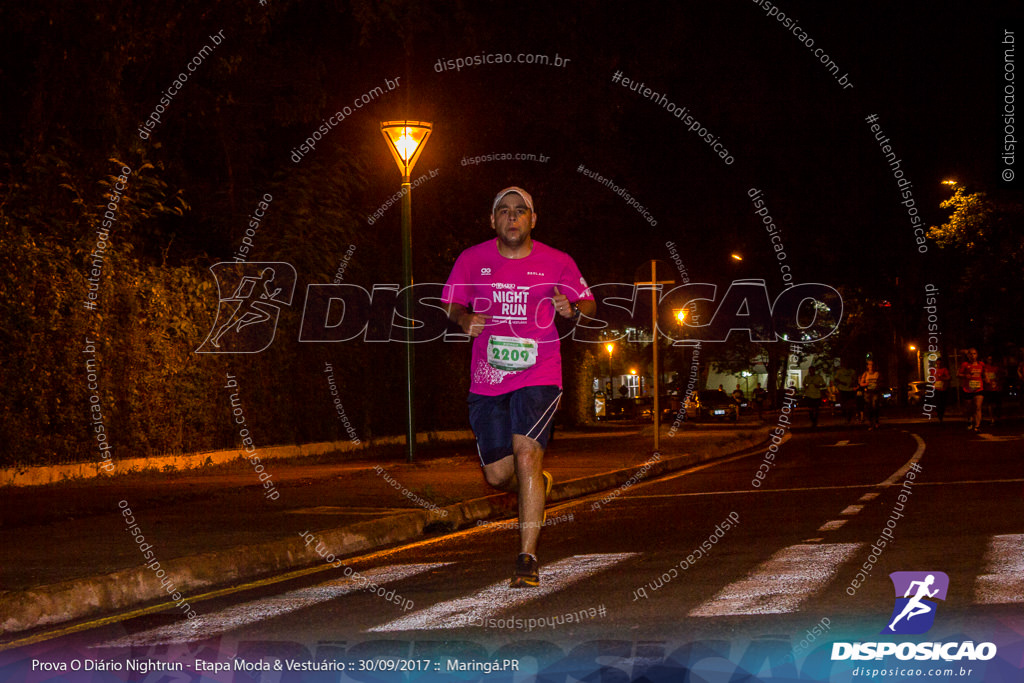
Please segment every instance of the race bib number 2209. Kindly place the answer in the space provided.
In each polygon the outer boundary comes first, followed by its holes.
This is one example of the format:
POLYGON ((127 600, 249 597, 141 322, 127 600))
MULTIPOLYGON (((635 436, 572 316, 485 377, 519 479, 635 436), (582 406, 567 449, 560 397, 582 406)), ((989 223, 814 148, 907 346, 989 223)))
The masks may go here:
POLYGON ((531 367, 536 363, 538 350, 536 341, 532 339, 495 335, 488 338, 487 351, 488 361, 491 366, 503 371, 519 371, 531 367))

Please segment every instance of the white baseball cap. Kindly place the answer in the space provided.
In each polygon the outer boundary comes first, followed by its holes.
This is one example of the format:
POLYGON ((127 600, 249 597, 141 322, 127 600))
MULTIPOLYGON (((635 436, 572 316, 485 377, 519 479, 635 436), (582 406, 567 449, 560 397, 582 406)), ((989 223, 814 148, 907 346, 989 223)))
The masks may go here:
POLYGON ((532 198, 530 194, 521 188, 516 186, 511 186, 500 191, 495 198, 492 207, 492 214, 500 202, 508 193, 518 193, 524 200, 531 212, 534 212, 534 206, 532 198))

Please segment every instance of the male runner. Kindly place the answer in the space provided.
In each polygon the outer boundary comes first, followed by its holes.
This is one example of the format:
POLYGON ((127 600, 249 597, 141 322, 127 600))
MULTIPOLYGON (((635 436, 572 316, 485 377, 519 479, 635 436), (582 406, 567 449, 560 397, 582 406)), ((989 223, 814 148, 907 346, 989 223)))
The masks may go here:
POLYGON ((846 363, 842 363, 839 368, 835 371, 834 380, 839 393, 841 409, 846 419, 846 423, 850 425, 856 406, 856 397, 859 383, 856 371, 846 363))
POLYGON ((531 195, 519 187, 510 187, 499 192, 492 205, 490 223, 498 236, 464 251, 457 260, 444 289, 443 301, 448 307, 449 318, 473 338, 469 415, 486 481, 495 488, 518 493, 520 548, 511 587, 539 586, 536 548, 547 494, 551 486, 551 476, 542 470, 542 459, 561 394, 562 381, 558 334, 554 324, 556 314, 568 319, 594 315, 597 306, 572 257, 532 239, 531 234, 537 220, 531 195))
POLYGON ((803 383, 803 387, 805 403, 808 409, 808 413, 812 429, 817 428, 822 395, 822 391, 826 385, 824 378, 818 374, 815 366, 810 366, 808 370, 808 374, 803 383))
POLYGON ((881 404, 881 393, 882 389, 880 372, 876 368, 873 359, 866 360, 866 371, 860 375, 859 386, 863 391, 869 425, 868 430, 879 429, 879 416, 881 404))
POLYGON ((982 420, 982 409, 984 398, 984 363, 979 360, 977 350, 973 347, 967 350, 967 360, 962 363, 958 371, 960 386, 966 400, 969 412, 969 419, 968 430, 980 431, 982 420))

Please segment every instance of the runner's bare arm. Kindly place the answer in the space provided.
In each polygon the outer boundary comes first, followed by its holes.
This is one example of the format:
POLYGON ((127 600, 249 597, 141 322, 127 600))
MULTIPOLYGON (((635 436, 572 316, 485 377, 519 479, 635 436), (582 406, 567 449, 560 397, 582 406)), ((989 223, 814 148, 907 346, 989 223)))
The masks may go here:
POLYGON ((596 312, 597 307, 595 301, 591 299, 583 299, 576 302, 581 314, 586 317, 592 317, 596 312))
MULTIPOLYGON (((551 298, 556 311, 565 318, 569 318, 573 317, 572 303, 566 295, 560 293, 557 285, 554 289, 555 295, 551 298)), ((596 311, 596 302, 589 299, 581 299, 575 303, 581 314, 586 317, 591 317, 596 311)))
POLYGON ((470 313, 465 306, 452 302, 448 307, 448 316, 450 320, 458 325, 464 332, 472 337, 478 336, 486 323, 487 316, 479 314, 470 313))

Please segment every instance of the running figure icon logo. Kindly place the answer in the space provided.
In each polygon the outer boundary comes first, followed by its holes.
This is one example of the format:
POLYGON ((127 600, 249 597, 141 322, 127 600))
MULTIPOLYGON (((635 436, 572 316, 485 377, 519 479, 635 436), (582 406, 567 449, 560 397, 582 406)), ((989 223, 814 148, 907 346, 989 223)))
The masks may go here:
POLYGON ((945 600, 949 584, 949 578, 945 573, 937 571, 920 572, 916 571, 902 571, 889 574, 895 589, 895 605, 888 626, 880 633, 885 634, 921 634, 930 630, 934 622, 937 609, 937 600, 945 600))
POLYGON ((239 353, 258 353, 271 345, 275 337, 281 306, 291 306, 296 282, 296 271, 292 265, 284 262, 252 262, 248 263, 220 262, 209 267, 217 282, 219 303, 217 315, 207 339, 194 352, 216 354, 239 353))

